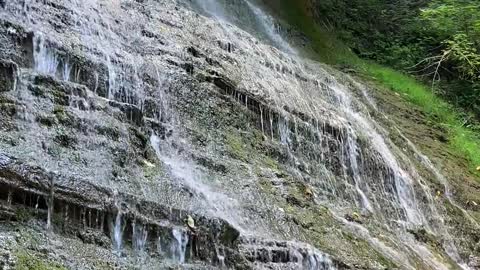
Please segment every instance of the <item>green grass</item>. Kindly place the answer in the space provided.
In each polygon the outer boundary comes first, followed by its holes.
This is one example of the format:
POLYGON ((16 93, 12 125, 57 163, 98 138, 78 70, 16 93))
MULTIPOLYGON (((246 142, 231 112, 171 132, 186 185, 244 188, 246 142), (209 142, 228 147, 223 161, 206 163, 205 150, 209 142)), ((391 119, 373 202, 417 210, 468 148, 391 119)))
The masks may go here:
POLYGON ((429 116, 431 120, 445 128, 448 132, 450 146, 458 153, 466 157, 469 161, 472 171, 475 171, 476 167, 480 166, 480 135, 468 128, 464 127, 461 117, 452 106, 432 93, 428 87, 411 77, 389 68, 375 64, 366 62, 360 70, 367 75, 372 77, 378 82, 389 89, 398 93, 404 94, 410 102, 421 107, 425 113, 429 116))
POLYGON ((459 154, 466 157, 473 172, 480 164, 480 134, 476 133, 472 130, 463 126, 463 122, 459 113, 451 106, 446 102, 433 94, 429 87, 418 81, 412 77, 370 61, 363 60, 359 58, 344 45, 335 38, 333 34, 326 31, 316 24, 312 18, 308 15, 306 0, 263 0, 267 3, 282 17, 290 24, 301 31, 310 39, 310 52, 306 56, 331 65, 344 66, 354 69, 363 77, 372 78, 379 85, 398 93, 404 94, 410 102, 421 107, 434 123, 445 128, 448 132, 450 147, 459 154))

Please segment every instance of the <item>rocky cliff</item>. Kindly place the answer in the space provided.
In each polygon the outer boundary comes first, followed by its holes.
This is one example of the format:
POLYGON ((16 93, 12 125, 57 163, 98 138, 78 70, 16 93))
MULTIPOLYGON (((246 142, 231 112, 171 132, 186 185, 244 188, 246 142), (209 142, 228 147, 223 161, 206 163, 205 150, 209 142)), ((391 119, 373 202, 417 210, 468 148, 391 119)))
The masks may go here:
POLYGON ((299 52, 283 38, 273 19, 254 3, 243 0, 230 1, 118 0, 21 0, 0 2, 0 214, 0 265, 5 269, 219 269, 473 269, 479 266, 478 184, 457 158, 442 149, 442 134, 434 127, 430 127, 418 110, 405 106, 401 98, 359 82, 347 75, 299 56, 299 52), (195 236, 185 224, 189 216, 195 221, 195 236), (444 171, 435 166, 438 160, 447 160, 444 171))

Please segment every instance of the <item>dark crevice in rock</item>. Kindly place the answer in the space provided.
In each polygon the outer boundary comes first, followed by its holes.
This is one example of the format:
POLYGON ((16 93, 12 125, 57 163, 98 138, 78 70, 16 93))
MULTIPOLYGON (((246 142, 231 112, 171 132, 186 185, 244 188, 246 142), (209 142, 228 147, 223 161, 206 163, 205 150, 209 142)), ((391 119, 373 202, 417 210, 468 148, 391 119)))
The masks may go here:
POLYGON ((0 20, 0 58, 5 59, 9 59, 16 63, 21 67, 33 67, 34 64, 33 59, 33 32, 27 31, 22 27, 8 21, 4 20, 0 20))
POLYGON ((232 43, 228 42, 223 42, 225 41, 218 40, 217 43, 220 48, 230 53, 233 53, 235 51, 235 47, 232 43))
POLYGON ((17 64, 13 62, 8 60, 4 60, 0 59, 0 92, 6 92, 10 91, 15 90, 17 82, 18 72, 18 68, 17 64))
POLYGON ((137 125, 142 125, 143 123, 143 113, 142 109, 132 104, 127 103, 123 103, 110 100, 108 104, 113 107, 118 108, 124 113, 127 120, 137 125))

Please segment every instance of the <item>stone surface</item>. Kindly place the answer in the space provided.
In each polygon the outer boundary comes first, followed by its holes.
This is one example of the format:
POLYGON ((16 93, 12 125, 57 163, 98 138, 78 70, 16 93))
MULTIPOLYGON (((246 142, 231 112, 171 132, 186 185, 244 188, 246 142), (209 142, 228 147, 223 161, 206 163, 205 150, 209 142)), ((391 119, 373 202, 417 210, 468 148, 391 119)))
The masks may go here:
MULTIPOLYGON (((8 1, 0 12, 0 58, 16 71, 0 78, 17 77, 17 86, 0 93, 1 114, 0 119, 0 193, 2 220, 0 236, 9 237, 18 230, 22 234, 9 244, 12 250, 25 249, 40 260, 50 263, 57 262, 70 269, 131 268, 143 261, 147 269, 208 269, 224 267, 242 269, 413 269, 443 269, 454 263, 439 243, 457 245, 462 261, 478 253, 470 239, 478 239, 474 218, 464 214, 462 208, 433 198, 433 191, 442 187, 432 168, 418 161, 419 154, 395 130, 368 96, 368 89, 351 78, 318 63, 302 59, 261 42, 270 36, 264 29, 258 38, 231 24, 200 16, 185 3, 171 0, 123 1, 80 1, 47 0, 43 1, 8 1), (197 229, 197 255, 184 222, 188 214, 194 218, 197 229)), ((244 1, 230 1, 231 10, 257 23, 262 17, 244 1)), ((17 253, 0 250, 0 263, 14 266, 17 253)), ((243 25, 246 30, 252 30, 247 21, 243 25)))
POLYGON ((18 73, 18 67, 14 62, 10 61, 0 60, 0 92, 4 92, 11 91, 15 90, 17 81, 18 73))

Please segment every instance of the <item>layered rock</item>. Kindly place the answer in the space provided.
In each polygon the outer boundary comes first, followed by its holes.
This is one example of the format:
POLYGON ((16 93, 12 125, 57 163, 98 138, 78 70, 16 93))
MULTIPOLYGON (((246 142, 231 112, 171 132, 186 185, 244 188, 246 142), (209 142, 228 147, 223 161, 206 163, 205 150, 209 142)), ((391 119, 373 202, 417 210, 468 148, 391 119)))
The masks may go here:
MULTIPOLYGON (((460 254, 454 248, 465 240, 454 241, 442 219, 443 209, 433 201, 432 188, 418 173, 414 163, 389 140, 385 130, 368 115, 372 108, 362 86, 346 76, 261 43, 253 36, 230 24, 202 17, 177 1, 47 1, 6 2, 1 9, 0 48, 0 105, 7 113, 0 116, 0 172, 2 217, 21 225, 25 212, 45 222, 44 228, 66 238, 78 238, 93 249, 108 250, 115 255, 107 260, 112 265, 124 258, 145 257, 153 265, 169 260, 196 269, 223 267, 242 269, 313 269, 404 268, 441 269, 462 261, 472 250, 468 248, 460 254), (428 248, 411 233, 422 228, 439 236, 444 243, 428 248), (198 251, 192 254, 193 244, 184 220, 189 214, 196 222, 198 251)), ((259 11, 240 1, 248 13, 257 16, 259 11)), ((78 264, 64 260, 66 266, 78 268, 78 264)))

